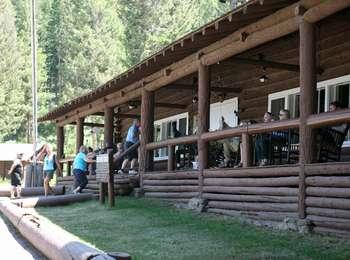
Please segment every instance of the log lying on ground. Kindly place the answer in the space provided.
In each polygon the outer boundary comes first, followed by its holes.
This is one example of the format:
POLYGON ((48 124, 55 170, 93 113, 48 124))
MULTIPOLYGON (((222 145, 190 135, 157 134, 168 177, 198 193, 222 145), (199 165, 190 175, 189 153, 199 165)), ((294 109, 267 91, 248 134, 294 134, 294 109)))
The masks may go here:
POLYGON ((197 192, 181 192, 177 193, 173 192, 146 192, 145 195, 145 197, 160 198, 188 198, 197 197, 199 193, 197 192))
POLYGON ((222 193, 229 194, 241 194, 262 195, 267 195, 288 196, 297 196, 298 194, 298 189, 296 188, 286 188, 270 187, 266 188, 262 187, 232 187, 212 186, 204 186, 203 189, 204 192, 222 193))
POLYGON ((85 193, 81 194, 77 194, 61 195, 55 196, 41 197, 33 198, 21 199, 12 201, 12 203, 20 207, 27 208, 29 208, 41 206, 53 206, 64 205, 76 202, 80 202, 93 199, 94 197, 95 196, 91 193, 85 193))
POLYGON ((307 187, 306 190, 306 194, 310 196, 330 197, 346 198, 350 198, 350 188, 336 188, 318 187, 307 187))
POLYGON ((225 186, 240 187, 249 186, 260 187, 262 186, 266 187, 291 186, 297 186, 299 182, 298 177, 279 177, 277 178, 205 178, 204 181, 204 185, 211 186, 225 186))
MULTIPOLYGON (((23 188, 21 194, 21 196, 35 196, 44 195, 44 188, 42 187, 34 187, 30 188, 23 188)), ((61 195, 65 194, 65 186, 61 185, 53 187, 54 194, 57 195, 61 195)), ((1 188, 0 191, 0 197, 10 197, 10 188, 1 188)))
POLYGON ((307 197, 306 200, 306 206, 311 207, 329 208, 340 209, 350 209, 350 199, 333 198, 317 197, 307 197))
POLYGON ((312 215, 308 215, 307 218, 309 220, 316 226, 324 227, 329 228, 344 230, 349 230, 350 232, 350 221, 349 219, 337 218, 325 217, 312 215))
POLYGON ((290 212, 286 213, 270 212, 243 212, 235 210, 220 209, 214 208, 208 208, 207 212, 225 215, 236 217, 245 217, 256 220, 261 220, 278 221, 282 221, 286 218, 293 218, 297 219, 299 214, 290 212))
POLYGON ((296 196, 270 196, 262 195, 264 196, 258 195, 239 195, 223 194, 203 193, 203 198, 211 200, 229 201, 248 202, 274 202, 287 203, 291 202, 293 203, 297 203, 298 199, 296 196))
POLYGON ((280 212, 297 212, 297 203, 264 203, 242 202, 238 202, 216 201, 209 201, 208 204, 209 208, 231 209, 235 210, 244 211, 262 211, 275 212, 273 211, 280 212))
POLYGON ((41 216, 37 216, 26 210, 20 208, 8 202, 0 202, 0 210, 5 215, 24 237, 47 257, 50 259, 108 259, 114 259, 103 252, 79 241, 79 239, 59 227, 44 220, 41 216))
POLYGON ((307 186, 330 187, 347 188, 350 188, 350 177, 336 176, 329 177, 325 177, 321 176, 323 177, 308 177, 306 178, 306 182, 307 186))
POLYGON ((350 219, 350 210, 343 210, 337 209, 323 208, 311 207, 307 207, 306 210, 307 214, 319 216, 332 217, 338 217, 343 218, 350 219))

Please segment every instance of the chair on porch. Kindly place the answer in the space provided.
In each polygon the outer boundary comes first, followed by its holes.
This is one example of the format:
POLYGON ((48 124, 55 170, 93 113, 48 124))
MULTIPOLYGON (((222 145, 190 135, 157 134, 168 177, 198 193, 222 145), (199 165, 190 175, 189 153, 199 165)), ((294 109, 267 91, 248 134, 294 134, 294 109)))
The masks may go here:
POLYGON ((297 131, 293 129, 282 131, 276 131, 271 134, 270 135, 269 159, 269 164, 275 164, 277 163, 281 165, 284 164, 288 164, 297 162, 299 157, 299 135, 297 131))
POLYGON ((341 153, 343 142, 344 142, 349 129, 349 124, 347 124, 343 131, 339 131, 333 128, 329 128, 323 129, 320 131, 318 143, 318 155, 317 153, 318 162, 339 161, 340 161, 341 157, 341 153))

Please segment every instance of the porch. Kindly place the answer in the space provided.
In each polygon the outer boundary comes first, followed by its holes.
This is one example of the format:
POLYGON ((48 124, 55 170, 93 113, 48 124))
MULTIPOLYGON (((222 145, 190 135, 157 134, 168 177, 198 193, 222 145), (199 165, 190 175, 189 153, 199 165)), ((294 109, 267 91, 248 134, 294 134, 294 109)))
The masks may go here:
POLYGON ((311 220, 316 232, 332 232, 345 235, 350 233, 350 162, 318 163, 315 155, 316 129, 350 122, 350 91, 346 99, 342 99, 346 108, 332 113, 328 112, 328 102, 344 97, 344 91, 335 91, 336 95, 330 95, 329 88, 334 85, 330 80, 346 79, 340 84, 349 84, 348 76, 350 69, 350 46, 349 1, 262 1, 250 1, 244 6, 193 32, 136 66, 126 73, 107 83, 94 92, 80 98, 47 115, 41 120, 55 120, 57 127, 57 150, 61 159, 64 153, 64 125, 75 124, 77 148, 84 143, 84 125, 96 123, 86 122, 85 118, 92 115, 104 116, 104 149, 110 149, 122 139, 133 118, 141 118, 141 138, 139 166, 140 186, 146 196, 185 202, 194 196, 208 200, 207 210, 211 212, 276 221, 291 218, 311 220), (253 136, 296 128, 299 136, 297 160, 295 164, 254 167, 253 156, 253 136), (255 120, 260 121, 265 112, 282 108, 289 109, 293 118, 289 120, 253 124, 240 127, 233 107, 229 108, 226 119, 232 128, 216 131, 211 125, 217 115, 211 114, 212 104, 221 103, 234 98, 238 100, 237 112, 241 120, 255 120), (241 142, 243 168, 212 169, 209 160, 209 143, 237 136, 241 142), (197 148, 198 170, 176 170, 176 151, 180 145, 191 145, 197 148), (181 133, 179 118, 174 125, 183 137, 171 138, 172 133, 157 135, 157 122, 186 112, 186 126, 181 133), (272 94, 298 88, 298 104, 291 105, 273 102, 272 94), (153 151, 165 150, 166 165, 159 163, 153 151), (324 94, 321 90, 322 84, 328 84, 324 94))

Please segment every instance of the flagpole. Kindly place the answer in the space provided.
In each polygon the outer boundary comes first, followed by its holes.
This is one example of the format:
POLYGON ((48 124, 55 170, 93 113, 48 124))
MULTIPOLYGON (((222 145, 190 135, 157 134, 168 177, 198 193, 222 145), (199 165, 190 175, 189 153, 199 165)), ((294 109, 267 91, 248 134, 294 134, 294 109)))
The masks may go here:
POLYGON ((35 0, 31 0, 31 41, 32 63, 32 113, 33 121, 32 123, 33 129, 32 128, 33 134, 32 132, 33 137, 32 142, 33 140, 33 152, 34 172, 34 176, 36 176, 36 167, 37 159, 36 157, 38 133, 37 120, 37 63, 36 40, 36 5, 35 0))

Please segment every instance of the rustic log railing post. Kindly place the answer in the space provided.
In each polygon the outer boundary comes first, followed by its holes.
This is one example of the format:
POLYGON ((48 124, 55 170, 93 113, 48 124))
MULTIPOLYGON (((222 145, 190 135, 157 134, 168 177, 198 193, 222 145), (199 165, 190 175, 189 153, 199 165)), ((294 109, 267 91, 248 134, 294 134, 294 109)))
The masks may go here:
POLYGON ((209 124, 210 102, 210 67, 206 66, 199 62, 198 75, 198 120, 198 139, 197 143, 198 147, 198 158, 199 168, 198 166, 199 173, 198 177, 199 191, 200 197, 202 197, 204 180, 203 173, 204 169, 208 167, 208 142, 201 139, 201 135, 209 130, 209 124))
POLYGON ((168 145, 168 172, 174 171, 175 167, 175 146, 173 145, 168 145))
POLYGON ((109 167, 108 178, 108 199, 109 207, 113 207, 115 206, 115 202, 114 183, 114 172, 113 155, 113 151, 114 150, 110 149, 108 151, 108 163, 109 167))
POLYGON ((139 170, 140 176, 140 188, 143 189, 143 176, 144 172, 153 169, 153 151, 151 151, 146 149, 146 144, 153 141, 154 117, 154 92, 148 91, 144 89, 142 90, 141 113, 141 129, 140 152, 139 170))
POLYGON ((112 107, 106 107, 104 110, 104 144, 106 149, 110 149, 113 148, 113 132, 114 110, 112 107))
POLYGON ((69 161, 67 163, 67 176, 71 176, 71 169, 72 163, 73 162, 69 161))
MULTIPOLYGON (((57 145, 57 159, 59 160, 63 158, 64 152, 64 127, 62 126, 58 126, 57 124, 56 129, 57 138, 56 136, 57 145)), ((63 163, 60 163, 60 167, 63 171, 63 163)))
POLYGON ((299 26, 300 40, 299 52, 300 72, 300 115, 299 142, 300 146, 299 151, 300 151, 299 160, 300 165, 299 180, 299 196, 298 213, 300 218, 303 219, 306 217, 306 208, 305 204, 306 196, 306 187, 305 180, 306 176, 305 169, 305 164, 311 163, 313 160, 314 142, 314 138, 312 130, 307 124, 307 118, 315 112, 317 92, 316 49, 316 45, 315 26, 301 19, 299 26))
POLYGON ((106 187, 106 183, 104 182, 100 182, 99 185, 99 200, 101 204, 104 204, 105 202, 106 187))
POLYGON ((76 121, 76 151, 78 154, 80 146, 83 145, 84 139, 84 128, 83 124, 84 122, 84 118, 78 118, 76 121))
POLYGON ((248 133, 243 133, 242 136, 242 161, 243 167, 247 167, 251 166, 251 149, 250 136, 249 137, 248 133))

